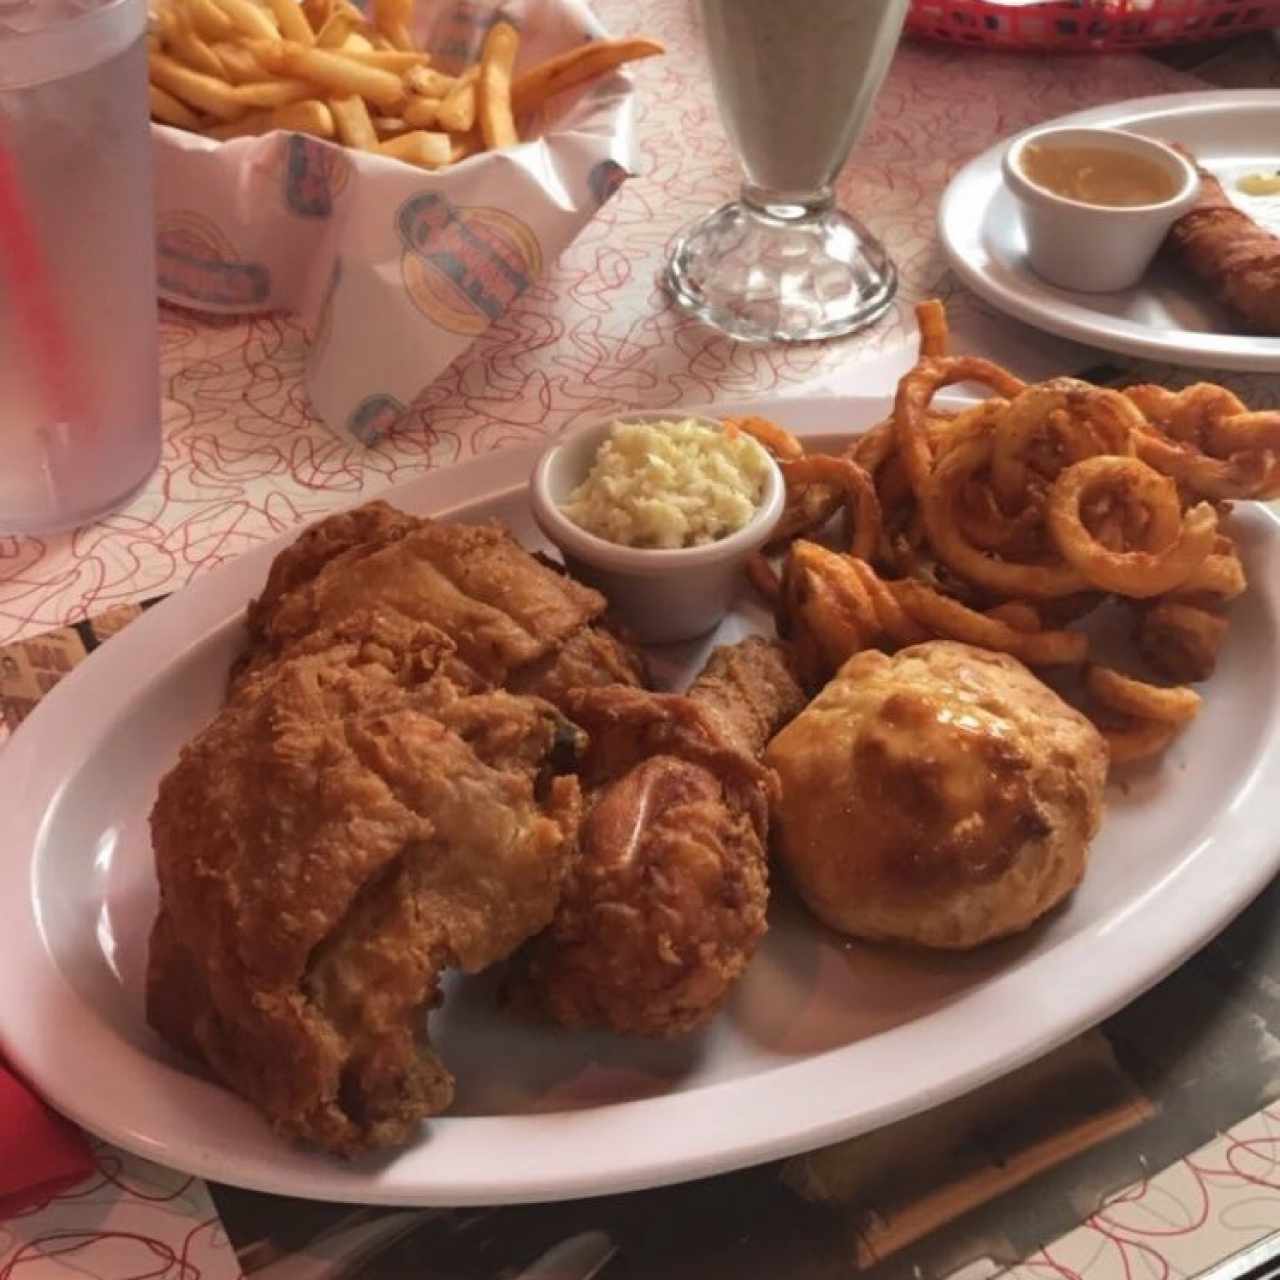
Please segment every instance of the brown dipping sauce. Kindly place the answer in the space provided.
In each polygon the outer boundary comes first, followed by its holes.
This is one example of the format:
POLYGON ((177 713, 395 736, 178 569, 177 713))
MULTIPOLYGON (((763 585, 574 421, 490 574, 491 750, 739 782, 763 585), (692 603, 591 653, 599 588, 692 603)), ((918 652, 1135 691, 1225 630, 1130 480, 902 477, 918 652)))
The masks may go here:
POLYGON ((1019 167, 1031 182, 1057 195, 1086 204, 1113 207, 1132 207, 1161 203, 1177 194, 1179 183, 1167 170, 1156 162, 1130 152, 1103 147, 1038 145, 1032 144, 1022 150, 1019 167))

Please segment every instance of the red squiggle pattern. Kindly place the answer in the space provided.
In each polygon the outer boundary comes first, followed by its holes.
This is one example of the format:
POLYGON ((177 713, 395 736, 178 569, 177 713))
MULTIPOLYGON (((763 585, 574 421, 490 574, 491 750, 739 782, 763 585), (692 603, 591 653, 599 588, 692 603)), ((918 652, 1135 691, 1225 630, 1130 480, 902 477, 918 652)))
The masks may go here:
POLYGON ((96 1174, 46 1203, 0 1224, 0 1280, 46 1280, 51 1276, 96 1280, 240 1280, 240 1267, 203 1183, 102 1144, 95 1145, 96 1174))
POLYGON ((1197 1273, 1273 1233, 1280 1222, 1280 1113, 1266 1108, 1156 1176, 1140 1181, 1109 1197, 1078 1229, 1043 1249, 1010 1272, 1011 1280, 1116 1280, 1159 1280, 1197 1273))

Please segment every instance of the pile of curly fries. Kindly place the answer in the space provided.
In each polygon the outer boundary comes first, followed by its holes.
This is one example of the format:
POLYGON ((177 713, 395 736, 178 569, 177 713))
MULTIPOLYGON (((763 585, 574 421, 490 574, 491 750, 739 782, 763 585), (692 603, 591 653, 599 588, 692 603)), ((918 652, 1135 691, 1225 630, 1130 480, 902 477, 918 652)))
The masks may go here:
POLYGON ((816 689, 852 654, 869 647, 891 650, 939 637, 1011 654, 1033 668, 1079 668, 1086 710, 1106 737, 1114 764, 1159 754, 1197 713, 1202 699, 1188 684, 1209 678, 1228 628, 1225 606, 1248 585, 1236 543, 1223 527, 1233 501, 1280 497, 1280 411, 1252 412, 1229 391, 1203 382, 1177 392, 1146 384, 1115 390, 1064 377, 1029 385, 988 359, 951 355, 942 303, 931 301, 917 307, 921 338, 919 362, 900 381, 892 417, 862 436, 840 457, 810 454, 783 427, 757 418, 733 420, 777 456, 787 481, 789 503, 770 551, 785 551, 780 577, 762 555, 750 566, 754 583, 774 604, 780 633, 792 641, 806 682, 816 689), (1162 685, 1090 661, 1090 634, 1073 626, 1109 599, 1133 610, 1136 650, 1162 685), (943 387, 979 383, 995 394, 959 411, 942 410, 934 401, 943 387), (834 551, 812 538, 843 506, 846 552, 834 551))

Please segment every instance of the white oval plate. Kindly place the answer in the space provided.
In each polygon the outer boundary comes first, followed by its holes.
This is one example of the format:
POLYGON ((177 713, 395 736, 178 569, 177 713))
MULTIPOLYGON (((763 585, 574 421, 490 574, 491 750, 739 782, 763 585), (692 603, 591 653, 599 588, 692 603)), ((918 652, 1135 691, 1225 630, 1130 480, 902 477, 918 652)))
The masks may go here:
MULTIPOLYGON (((703 1034, 662 1044, 533 1028, 498 1015, 490 977, 454 982, 432 1034, 459 1080, 456 1107, 424 1127, 421 1140, 401 1152, 345 1164, 278 1140, 250 1106, 194 1072, 148 1030, 142 1012, 146 941, 156 901, 146 820, 158 780, 185 741, 219 706, 228 664, 241 641, 240 615, 284 540, 257 548, 148 612, 64 679, 0 753, 0 938, 0 1034, 6 1054, 61 1110, 100 1136, 162 1163, 223 1182, 297 1196, 366 1202, 439 1205, 557 1199, 636 1189, 715 1173, 829 1143, 942 1102, 1031 1060, 1120 1007, 1181 962, 1248 902, 1280 865, 1273 811, 1280 784, 1280 677, 1276 641, 1280 612, 1277 520, 1258 508, 1239 517, 1253 589, 1237 608, 1220 669, 1206 689, 1206 709, 1157 768, 1134 772, 1113 794, 1087 879, 1068 905, 1022 938, 968 955, 937 955, 842 944, 779 893, 768 938, 724 1012, 703 1034)), ((540 545, 524 497, 532 453, 509 450, 414 481, 385 495, 412 512, 505 518, 527 545, 540 545)), ((791 400, 735 407, 768 414, 806 433, 850 433, 882 418, 884 400, 791 400)), ((707 643, 665 653, 660 672, 673 681, 700 664, 707 643)), ((718 639, 769 624, 759 606, 745 601, 718 639)))
MULTIPOLYGON (((1280 339, 1239 333, 1239 324, 1189 275, 1159 260, 1133 289, 1106 295, 1061 290, 1039 279, 1026 260, 1024 234, 1015 202, 1003 182, 1000 165, 1010 137, 978 156, 956 174, 944 193, 938 215, 939 234, 952 269, 970 289, 1000 309, 1048 332, 1123 354, 1171 363, 1240 371, 1280 372, 1280 339)), ((1234 190, 1235 179, 1255 170, 1280 168, 1280 89, 1175 94, 1132 100, 1067 115, 1046 125, 1116 127, 1188 146, 1206 168, 1218 177, 1235 202, 1272 230, 1280 231, 1280 197, 1250 198, 1234 190)))

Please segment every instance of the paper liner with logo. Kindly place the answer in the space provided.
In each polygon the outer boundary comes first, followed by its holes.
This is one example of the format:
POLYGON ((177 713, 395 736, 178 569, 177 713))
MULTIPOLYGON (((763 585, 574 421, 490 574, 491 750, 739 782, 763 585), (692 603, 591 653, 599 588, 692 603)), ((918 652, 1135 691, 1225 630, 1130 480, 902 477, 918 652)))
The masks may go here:
MULTIPOLYGON (((392 426, 421 391, 511 306, 564 250, 628 174, 633 164, 630 79, 617 72, 553 101, 531 140, 505 152, 481 154, 436 173, 292 133, 221 142, 155 124, 160 293, 166 300, 200 311, 235 313, 283 309, 301 312, 312 338, 305 380, 315 411, 331 426, 370 444, 392 426)), ((418 38, 443 67, 473 60, 489 25, 500 16, 520 27, 521 49, 517 70, 605 32, 581 0, 512 0, 501 8, 462 0, 443 9, 420 5, 418 38)))

